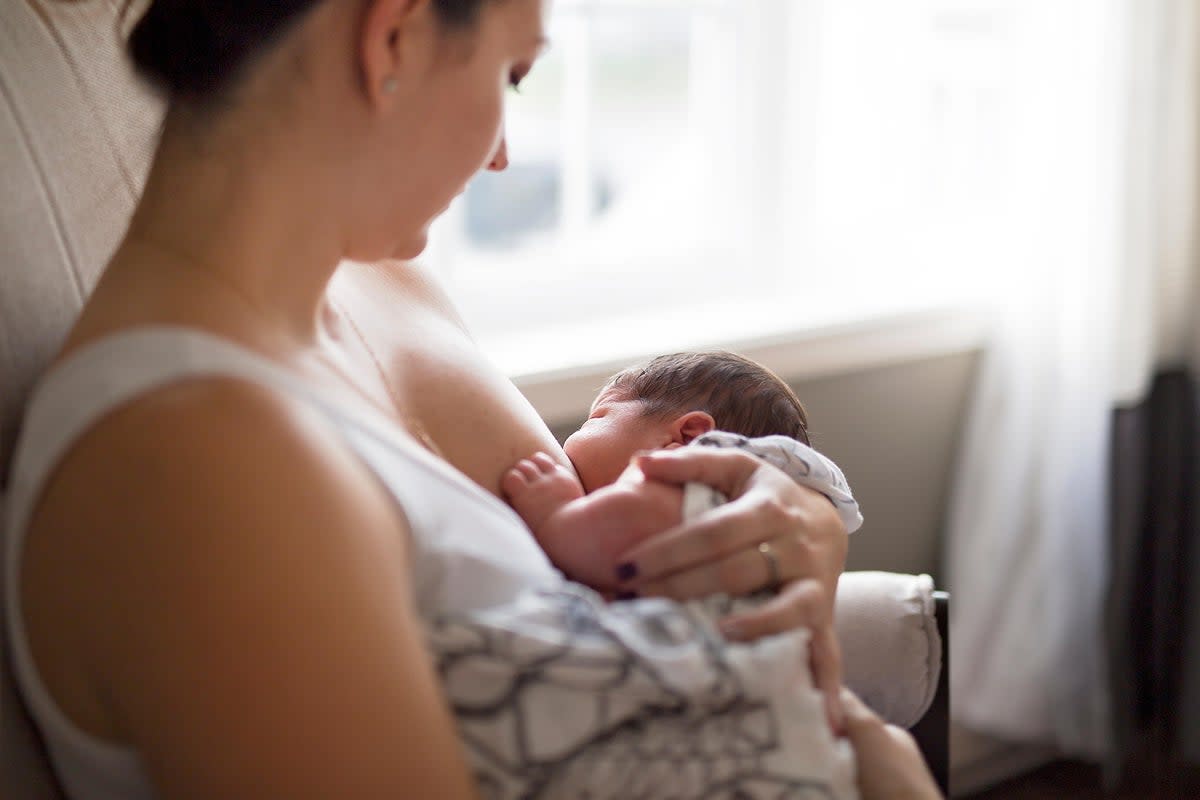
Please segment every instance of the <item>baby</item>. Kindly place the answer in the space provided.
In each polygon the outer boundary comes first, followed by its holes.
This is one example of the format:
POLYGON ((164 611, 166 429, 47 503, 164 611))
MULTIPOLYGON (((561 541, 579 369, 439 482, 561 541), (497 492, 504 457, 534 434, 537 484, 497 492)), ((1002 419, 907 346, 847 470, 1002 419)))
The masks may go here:
POLYGON ((727 351, 667 354, 615 374, 600 391, 583 426, 564 441, 564 449, 576 473, 542 452, 520 461, 502 478, 502 490, 552 561, 572 579, 604 592, 615 588, 618 559, 647 536, 678 524, 684 516, 724 501, 716 492, 697 484, 686 487, 682 504, 659 519, 646 520, 646 503, 636 490, 642 474, 629 461, 638 451, 691 445, 730 446, 746 449, 782 469, 798 482, 822 492, 835 504, 849 531, 861 526, 862 517, 838 466, 809 447, 807 414, 793 391, 771 371, 751 360, 727 351), (641 526, 630 525, 630 519, 639 519, 641 526))
POLYGON ((617 562, 638 542, 724 499, 700 483, 680 489, 646 482, 629 460, 639 450, 699 445, 737 446, 764 458, 831 499, 851 531, 862 521, 838 467, 807 446, 807 416, 793 392, 770 371, 740 356, 719 352, 663 356, 615 375, 599 393, 586 423, 563 445, 576 471, 541 452, 519 463, 503 477, 502 488, 554 563, 575 581, 524 593, 515 603, 441 620, 430 632, 430 647, 483 794, 498 798, 541 796, 594 798, 731 796, 856 798, 852 755, 846 743, 835 740, 827 724, 825 706, 809 672, 808 633, 799 630, 747 643, 724 643, 715 622, 743 602, 753 604, 759 599, 717 596, 681 605, 654 597, 612 604, 581 584, 614 595, 617 562), (647 495, 662 491, 668 502, 647 503, 647 495), (646 507, 658 508, 659 519, 647 519, 646 507))

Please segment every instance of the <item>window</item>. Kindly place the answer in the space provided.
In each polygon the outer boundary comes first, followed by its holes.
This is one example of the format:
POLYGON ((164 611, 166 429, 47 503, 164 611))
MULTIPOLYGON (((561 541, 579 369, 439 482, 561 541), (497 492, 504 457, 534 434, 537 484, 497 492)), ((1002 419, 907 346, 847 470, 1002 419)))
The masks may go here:
POLYGON ((1016 97, 1025 79, 1022 27, 1041 5, 1005 0, 556 0, 550 25, 551 48, 510 101, 507 119, 510 166, 503 174, 481 174, 434 228, 429 257, 444 276, 479 342, 513 372, 768 334, 782 326, 818 324, 979 292, 969 279, 1002 260, 1013 193, 1010 169, 1022 123, 1016 97))
POLYGON ((795 183, 811 188, 803 206, 808 223, 805 240, 792 242, 792 250, 806 252, 815 282, 823 270, 843 276, 850 285, 869 288, 876 297, 959 297, 980 290, 977 278, 992 271, 1002 255, 1013 203, 1013 161, 1021 76, 1016 64, 1027 50, 1020 24, 1030 5, 1004 0, 828 0, 817 21, 820 56, 809 66, 817 73, 815 93, 809 98, 793 93, 792 102, 813 107, 808 123, 814 134, 807 170, 795 183))

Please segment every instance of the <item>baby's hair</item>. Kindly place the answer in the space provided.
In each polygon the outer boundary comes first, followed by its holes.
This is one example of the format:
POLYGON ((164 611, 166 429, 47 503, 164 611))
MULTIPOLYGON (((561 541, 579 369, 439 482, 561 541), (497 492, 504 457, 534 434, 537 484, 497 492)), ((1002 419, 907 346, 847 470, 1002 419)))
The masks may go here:
POLYGON ((752 360, 727 351, 673 353, 656 357, 645 363, 625 369, 610 378, 602 391, 626 400, 642 402, 646 415, 658 417, 695 410, 703 411, 713 416, 717 429, 752 437, 771 435, 785 435, 810 445, 807 414, 793 390, 773 372, 752 360))

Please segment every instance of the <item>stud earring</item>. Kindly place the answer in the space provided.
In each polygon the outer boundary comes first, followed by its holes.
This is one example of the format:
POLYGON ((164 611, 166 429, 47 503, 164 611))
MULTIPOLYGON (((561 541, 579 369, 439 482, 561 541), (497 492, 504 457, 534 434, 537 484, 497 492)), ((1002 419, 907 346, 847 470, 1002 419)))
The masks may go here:
POLYGON ((395 92, 398 87, 397 79, 393 76, 389 75, 382 80, 381 87, 382 91, 389 94, 395 92))

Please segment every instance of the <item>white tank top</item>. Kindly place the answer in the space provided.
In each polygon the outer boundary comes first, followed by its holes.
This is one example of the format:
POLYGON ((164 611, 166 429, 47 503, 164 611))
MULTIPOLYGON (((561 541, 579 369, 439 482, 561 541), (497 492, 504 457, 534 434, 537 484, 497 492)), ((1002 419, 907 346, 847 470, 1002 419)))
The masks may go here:
POLYGON ((15 456, 4 527, 6 632, 10 639, 17 685, 45 739, 55 769, 70 800, 152 800, 156 796, 136 753, 84 733, 59 709, 41 681, 31 656, 21 614, 18 566, 27 525, 40 490, 74 442, 106 414, 142 394, 180 380, 205 376, 233 377, 263 385, 304 402, 320 413, 392 494, 403 509, 412 531, 412 580, 418 611, 422 617, 504 604, 530 586, 554 586, 562 580, 513 510, 462 474, 397 432, 392 422, 366 405, 353 405, 260 356, 217 337, 184 328, 142 328, 104 338, 76 352, 45 376, 32 395, 15 456))

